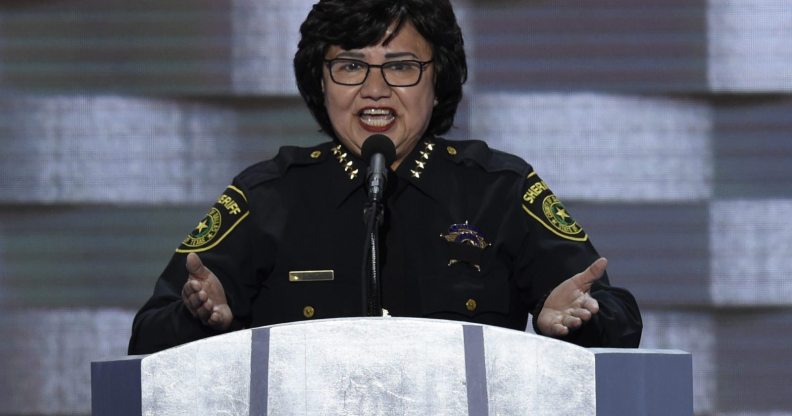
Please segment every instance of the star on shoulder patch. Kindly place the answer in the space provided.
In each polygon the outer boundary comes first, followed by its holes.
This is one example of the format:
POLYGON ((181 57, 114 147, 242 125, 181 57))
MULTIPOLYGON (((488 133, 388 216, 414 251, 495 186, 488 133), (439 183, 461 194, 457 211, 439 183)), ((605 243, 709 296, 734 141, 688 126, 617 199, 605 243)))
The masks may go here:
POLYGON ((526 185, 526 189, 522 199, 522 208, 527 214, 557 236, 570 240, 582 242, 589 238, 582 228, 572 217, 560 200, 554 195, 545 182, 541 180, 535 172, 533 172, 527 176, 526 185))
POLYGON ((249 214, 247 200, 243 192, 234 186, 229 186, 207 213, 197 224, 193 231, 188 234, 176 252, 180 253, 201 252, 209 250, 221 242, 249 214))

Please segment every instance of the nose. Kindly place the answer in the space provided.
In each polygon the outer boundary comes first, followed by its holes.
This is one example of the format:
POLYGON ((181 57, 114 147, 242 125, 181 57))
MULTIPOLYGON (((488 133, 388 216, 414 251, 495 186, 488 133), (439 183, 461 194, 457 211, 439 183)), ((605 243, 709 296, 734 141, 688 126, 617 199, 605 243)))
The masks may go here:
POLYGON ((370 71, 363 85, 362 83, 360 92, 362 97, 377 100, 389 97, 391 93, 391 88, 385 81, 381 68, 370 68, 370 71))

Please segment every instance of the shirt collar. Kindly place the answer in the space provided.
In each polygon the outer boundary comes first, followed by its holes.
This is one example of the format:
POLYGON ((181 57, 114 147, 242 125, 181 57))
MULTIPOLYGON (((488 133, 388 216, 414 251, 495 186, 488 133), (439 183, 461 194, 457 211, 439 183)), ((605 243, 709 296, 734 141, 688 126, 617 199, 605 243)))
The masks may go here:
POLYGON ((448 176, 453 172, 448 165, 456 154, 456 150, 452 148, 446 140, 438 137, 428 137, 421 140, 404 160, 396 171, 398 176, 431 198, 437 200, 445 199, 450 190, 448 186, 454 186, 455 181, 448 176))
POLYGON ((333 141, 328 144, 326 149, 328 153, 327 162, 330 166, 327 179, 330 185, 334 190, 332 193, 334 196, 334 205, 337 207, 344 203, 353 193, 363 185, 367 167, 361 159, 337 141, 333 141))
MULTIPOLYGON (((443 194, 443 190, 448 181, 444 180, 442 164, 447 163, 444 152, 448 150, 448 154, 452 157, 457 154, 445 140, 433 137, 427 137, 420 140, 397 168, 395 174, 431 197, 436 198, 443 194)), ((336 194, 336 206, 340 206, 357 190, 363 187, 368 164, 341 144, 334 141, 329 148, 329 162, 333 165, 332 172, 333 178, 332 182, 338 186, 336 194)))
POLYGON ((396 174, 414 184, 420 183, 427 175, 427 168, 434 163, 433 159, 433 155, 437 146, 432 138, 424 138, 417 143, 409 154, 404 159, 396 171, 396 174))

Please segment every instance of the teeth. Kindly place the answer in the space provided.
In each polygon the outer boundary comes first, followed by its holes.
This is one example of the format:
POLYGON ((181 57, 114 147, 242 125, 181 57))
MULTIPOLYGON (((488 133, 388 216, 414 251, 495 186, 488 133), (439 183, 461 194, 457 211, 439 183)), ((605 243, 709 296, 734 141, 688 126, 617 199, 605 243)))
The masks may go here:
POLYGON ((385 109, 377 109, 369 108, 371 109, 367 109, 363 110, 362 114, 367 115, 389 115, 391 114, 391 110, 385 109))
POLYGON ((391 116, 385 117, 362 116, 361 120, 364 124, 377 127, 381 127, 385 126, 389 124, 393 121, 394 117, 391 116))
POLYGON ((382 127, 386 126, 391 123, 395 118, 392 111, 388 109, 381 109, 370 108, 364 109, 361 113, 361 120, 364 124, 375 127, 382 127))

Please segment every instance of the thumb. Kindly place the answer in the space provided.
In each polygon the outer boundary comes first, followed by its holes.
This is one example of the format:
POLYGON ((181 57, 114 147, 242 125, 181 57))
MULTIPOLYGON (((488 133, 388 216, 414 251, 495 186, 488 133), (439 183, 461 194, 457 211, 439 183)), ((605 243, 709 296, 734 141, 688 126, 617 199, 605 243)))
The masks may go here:
POLYGON ((583 287, 585 292, 589 290, 593 282, 599 279, 604 275, 608 262, 606 258, 602 257, 596 260, 585 270, 573 277, 579 287, 583 287))
POLYGON ((196 253, 189 253, 186 259, 186 268, 190 276, 203 280, 207 279, 211 273, 208 268, 205 267, 199 257, 196 253))

